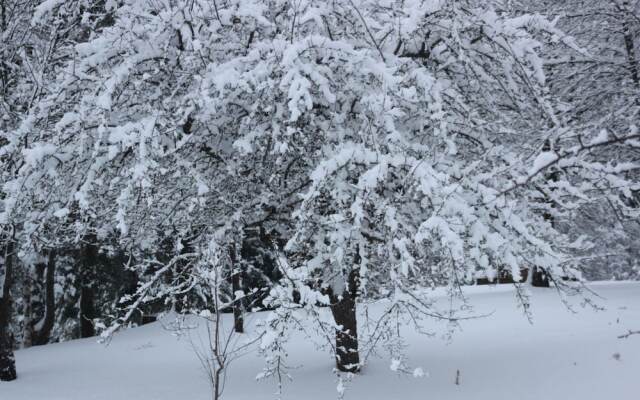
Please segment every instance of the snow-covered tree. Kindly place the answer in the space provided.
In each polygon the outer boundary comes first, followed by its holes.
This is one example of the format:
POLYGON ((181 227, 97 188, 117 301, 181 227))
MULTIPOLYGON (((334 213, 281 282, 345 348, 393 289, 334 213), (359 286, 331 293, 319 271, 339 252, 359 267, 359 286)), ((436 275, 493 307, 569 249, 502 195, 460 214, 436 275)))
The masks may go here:
MULTIPOLYGON (((295 86, 297 102, 288 101, 292 120, 300 124, 299 133, 311 143, 301 151, 318 156, 308 175, 311 180, 294 215, 295 229, 285 251, 291 256, 287 274, 300 292, 305 284, 317 290, 302 298, 310 313, 317 316, 316 302, 331 306, 334 320, 324 322, 337 328, 336 354, 338 370, 353 372, 360 368, 355 307, 360 298, 385 296, 391 299, 385 316, 395 316, 394 309, 415 317, 429 316, 456 321, 458 315, 433 310, 427 294, 417 289, 447 285, 452 297, 461 296, 460 287, 479 274, 495 277, 499 269, 507 269, 518 278, 522 267, 544 267, 552 278, 573 274, 563 259, 563 238, 530 207, 528 193, 516 197, 501 192, 501 168, 507 168, 523 145, 522 136, 531 131, 551 129, 551 107, 548 103, 543 64, 538 52, 544 41, 554 39, 571 48, 575 45, 549 22, 538 16, 511 16, 495 11, 490 4, 469 2, 393 4, 389 9, 374 2, 360 2, 300 10, 300 32, 311 31, 306 35, 294 35, 298 48, 286 73, 303 81, 295 86)), ((378 337, 364 339, 364 343, 377 343, 378 337)), ((375 331, 374 335, 385 336, 390 332, 375 331)))
POLYGON ((638 198, 640 188, 637 162, 640 139, 638 132, 638 117, 640 110, 640 82, 638 73, 640 66, 638 34, 640 30, 640 3, 636 1, 618 0, 595 1, 587 0, 561 2, 521 2, 521 8, 544 13, 557 20, 557 25, 565 32, 573 37, 581 51, 552 45, 545 49, 545 67, 558 121, 557 128, 549 134, 537 136, 538 151, 533 152, 529 161, 522 162, 530 167, 534 158, 533 168, 523 173, 527 181, 534 181, 540 188, 541 195, 549 199, 559 224, 576 238, 583 235, 591 242, 590 251, 578 253, 585 273, 590 278, 629 278, 637 275, 637 242, 640 232, 638 198), (544 183, 550 170, 555 179, 548 183, 544 183), (545 141, 552 145, 545 149, 545 141))
MULTIPOLYGON (((27 329, 36 343, 47 343, 53 323, 53 285, 56 252, 74 242, 76 233, 60 206, 71 186, 56 179, 53 164, 57 162, 54 155, 55 131, 50 127, 60 116, 49 112, 50 106, 46 104, 55 88, 53 82, 72 58, 73 45, 87 38, 88 32, 100 25, 98 11, 101 1, 64 2, 60 1, 23 1, 3 0, 0 4, 0 18, 2 39, 0 43, 0 81, 1 86, 0 101, 0 148, 1 182, 0 225, 3 249, 12 249, 5 258, 3 275, 13 278, 5 280, 6 288, 3 292, 3 301, 15 304, 21 288, 30 298, 33 266, 43 259, 49 258, 46 269, 46 315, 27 329)), ((12 348, 10 329, 2 328, 2 348, 6 344, 12 348)), ((3 322, 11 320, 12 308, 7 306, 3 322)), ((26 301, 24 307, 30 309, 26 301)))
MULTIPOLYGON (((63 215, 76 204, 79 215, 101 215, 99 232, 118 229, 125 245, 143 254, 167 238, 202 234, 212 225, 226 230, 231 244, 247 225, 262 224, 290 240, 285 249, 294 278, 285 281, 313 313, 320 298, 333 309, 339 370, 356 371, 359 367, 355 336, 355 303, 361 296, 387 296, 395 299, 391 306, 432 316, 427 300, 411 297, 416 287, 450 285, 452 296, 478 272, 492 276, 500 268, 509 268, 516 277, 523 266, 541 266, 555 276, 571 274, 562 261, 562 238, 527 206, 528 198, 501 195, 498 170, 515 158, 517 138, 524 132, 550 128, 541 116, 552 118, 538 48, 552 38, 573 46, 551 23, 538 16, 513 17, 474 2, 390 4, 363 1, 343 3, 224 3, 195 2, 158 5, 145 2, 127 2, 115 11, 115 24, 76 48, 77 55, 52 98, 46 103, 47 115, 60 114, 49 159, 65 187, 75 188, 56 212, 63 215)), ((189 280, 174 280, 167 286, 157 273, 153 275, 166 294, 179 293, 189 286, 189 280)), ((177 264, 170 262, 160 270, 169 271, 177 264)))
MULTIPOLYGON (((262 325, 262 349, 270 361, 264 377, 279 368, 287 333, 304 316, 326 337, 340 371, 358 372, 373 348, 384 342, 406 370, 393 320, 407 318, 421 331, 424 317, 456 322, 470 314, 460 286, 508 271, 518 283, 523 270, 542 270, 563 294, 575 288, 561 279, 579 278, 574 254, 587 251, 562 224, 577 209, 585 210, 597 196, 623 203, 637 194, 632 175, 637 169, 637 131, 628 116, 607 134, 572 98, 573 75, 561 77, 576 64, 563 59, 564 53, 590 58, 590 50, 562 32, 558 21, 523 12, 517 1, 399 1, 177 0, 168 2, 126 0, 71 3, 47 0, 34 9, 29 21, 55 39, 41 41, 55 48, 35 85, 25 78, 22 84, 39 88, 36 96, 2 127, 3 198, 0 219, 5 236, 11 234, 24 262, 60 249, 77 249, 80 267, 100 247, 116 246, 126 257, 140 284, 121 304, 125 309, 105 334, 126 325, 146 301, 159 301, 179 311, 199 314, 222 303, 235 309, 236 330, 241 330, 242 304, 254 294, 241 282, 251 264, 242 258, 251 237, 271 237, 261 243, 279 265, 280 280, 271 283, 267 303, 275 309, 262 325), (375 299, 386 299, 386 313, 363 331, 357 322, 358 308, 375 299), (212 300, 210 275, 211 237, 215 237, 217 259, 228 259, 212 300), (427 288, 445 286, 451 298, 450 309, 435 308, 427 288), (610 160, 611 148, 624 149, 625 159, 610 160), (55 27, 68 27, 60 37, 55 27)), ((527 288, 516 283, 518 300, 528 313, 527 288)))

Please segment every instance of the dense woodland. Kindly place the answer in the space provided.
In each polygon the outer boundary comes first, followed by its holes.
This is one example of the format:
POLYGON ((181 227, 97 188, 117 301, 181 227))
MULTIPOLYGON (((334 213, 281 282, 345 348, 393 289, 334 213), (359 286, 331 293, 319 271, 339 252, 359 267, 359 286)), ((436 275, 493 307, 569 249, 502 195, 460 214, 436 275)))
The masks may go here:
MULTIPOLYGON (((303 317, 325 336, 339 371, 358 372, 372 348, 383 345, 401 352, 394 321, 405 317, 420 327, 422 320, 456 323, 467 308, 460 286, 510 281, 518 288, 515 300, 528 316, 530 285, 554 287, 562 297, 580 294, 584 280, 640 278, 640 1, 634 0, 55 0, 0 0, 0 380, 16 380, 14 349, 97 335, 106 340, 120 329, 144 323, 163 313, 203 316, 215 324, 221 313, 233 312, 237 333, 241 333, 245 313, 265 310, 259 347, 265 356, 265 376, 280 376, 289 333, 303 317), (378 299, 388 299, 388 311, 363 334, 356 322, 356 309, 378 299), (440 310, 430 302, 428 288, 445 287, 456 307, 440 310)), ((212 382, 224 367, 213 362, 212 382)))

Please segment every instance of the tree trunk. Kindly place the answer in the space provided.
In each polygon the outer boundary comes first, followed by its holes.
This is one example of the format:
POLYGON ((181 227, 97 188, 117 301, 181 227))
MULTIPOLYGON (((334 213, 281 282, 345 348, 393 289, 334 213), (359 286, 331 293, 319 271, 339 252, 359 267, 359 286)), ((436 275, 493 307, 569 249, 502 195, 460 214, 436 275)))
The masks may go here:
POLYGON ((45 284, 45 313, 44 318, 37 330, 33 332, 32 343, 34 345, 43 345, 48 344, 55 319, 55 278, 56 258, 55 251, 51 250, 49 253, 46 267, 45 284))
POLYGON ((13 338, 10 331, 9 324, 11 317, 11 298, 10 293, 13 277, 13 256, 14 244, 10 239, 6 246, 4 256, 4 281, 2 287, 2 297, 0 297, 0 381, 11 381, 16 379, 17 375, 15 363, 15 358, 13 352, 13 338))
POLYGON ((349 275, 346 290, 340 295, 331 294, 331 304, 330 308, 337 326, 336 333, 336 366, 339 371, 355 373, 360 370, 360 360, 358 346, 356 302, 359 289, 359 274, 357 269, 353 269, 349 275))
POLYGON ((630 75, 636 89, 636 104, 640 105, 640 73, 638 69, 638 61, 636 57, 635 50, 634 36, 627 16, 624 12, 632 13, 633 11, 628 0, 623 1, 623 10, 622 21, 623 33, 630 75))
POLYGON ((549 279, 546 272, 543 268, 534 266, 532 269, 531 278, 531 285, 535 287, 550 287, 549 279))
POLYGON ((23 318, 24 316, 23 325, 23 329, 22 348, 28 348, 32 346, 33 342, 32 303, 32 287, 31 272, 27 270, 23 282, 23 318))
POLYGON ((79 316, 80 322, 80 338, 86 338, 95 336, 95 331, 93 323, 93 319, 95 316, 95 309, 94 305, 93 292, 92 288, 88 287, 83 283, 80 296, 80 312, 79 316))
POLYGON ((360 361, 358 349, 357 324, 356 313, 356 301, 346 292, 330 306, 335 321, 338 326, 336 330, 336 366, 339 371, 357 373, 360 368, 360 361))
MULTIPOLYGON (((234 319, 234 329, 236 333, 244 333, 244 323, 242 305, 242 299, 234 301, 233 309, 234 319)), ((232 277, 232 289, 235 297, 236 293, 241 290, 241 285, 240 272, 235 272, 232 277)))
POLYGON ((1 332, 0 341, 0 381, 11 381, 17 379, 17 375, 15 363, 15 358, 13 352, 13 342, 12 338, 8 332, 1 332))
POLYGON ((94 304, 94 292, 93 281, 94 277, 93 270, 97 262, 97 249, 94 243, 94 237, 91 235, 84 239, 88 242, 83 246, 81 258, 80 289, 79 312, 80 338, 86 338, 95 336, 95 329, 93 324, 93 320, 97 315, 94 304))
POLYGON ((240 291, 242 291, 241 272, 240 266, 237 260, 235 244, 230 246, 231 271, 232 291, 234 300, 232 305, 234 318, 234 331, 237 333, 244 333, 243 304, 242 299, 236 299, 236 294, 240 291))
MULTIPOLYGON (((538 266, 533 266, 531 270, 531 285, 535 287, 550 287, 550 282, 547 271, 543 268, 538 266)), ((551 210, 547 210, 543 211, 543 218, 547 221, 555 228, 555 217, 551 211, 555 208, 555 204, 551 199, 547 198, 547 202, 551 210)), ((545 174, 545 180, 552 182, 558 182, 560 178, 560 170, 549 169, 545 174)), ((543 151, 548 152, 553 150, 550 142, 547 138, 543 146, 543 151)))

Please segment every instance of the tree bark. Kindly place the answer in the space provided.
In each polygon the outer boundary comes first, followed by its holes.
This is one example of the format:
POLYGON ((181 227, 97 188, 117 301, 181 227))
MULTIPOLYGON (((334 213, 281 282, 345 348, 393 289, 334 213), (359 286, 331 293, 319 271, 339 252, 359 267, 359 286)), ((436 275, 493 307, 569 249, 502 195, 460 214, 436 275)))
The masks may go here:
POLYGON ((337 326, 336 331, 336 341, 335 345, 336 357, 336 366, 339 371, 355 373, 360 370, 360 360, 358 346, 356 302, 359 280, 357 270, 353 270, 349 276, 347 289, 340 296, 332 295, 330 308, 337 326))
POLYGON ((237 261, 235 244, 230 246, 231 271, 231 275, 233 298, 233 306, 232 304, 234 319, 234 331, 237 333, 244 333, 243 304, 242 299, 236 299, 236 294, 238 291, 242 291, 241 272, 240 266, 237 261))
POLYGON ((31 280, 30 271, 26 271, 25 277, 23 280, 23 318, 24 316, 23 325, 23 329, 22 348, 28 348, 32 346, 33 342, 32 303, 32 286, 33 284, 31 280))
MULTIPOLYGON (((244 323, 242 305, 242 300, 234 300, 233 310, 234 318, 234 329, 236 333, 244 333, 244 323)), ((234 295, 241 290, 240 273, 236 272, 232 277, 232 288, 234 295)))
MULTIPOLYGON (((531 270, 531 285, 535 287, 550 287, 550 281, 547 272, 544 268, 537 266, 533 266, 531 270)), ((560 171, 556 170, 548 170, 545 174, 545 180, 553 182, 558 182, 560 178, 560 171)), ((551 211, 544 211, 543 218, 553 226, 555 225, 555 218, 551 211)), ((547 138, 543 146, 543 151, 548 152, 553 150, 550 142, 547 138)), ((547 199, 547 203, 551 209, 555 208, 555 204, 551 199, 547 199)))
POLYGON ((535 266, 532 268, 531 285, 535 287, 550 287, 550 282, 546 272, 543 268, 535 266))
POLYGON ((93 270, 97 262, 97 249, 94 243, 94 239, 93 234, 84 239, 88 242, 83 246, 82 251, 80 282, 79 319, 80 331, 80 338, 86 338, 95 336, 95 329, 93 323, 93 319, 97 316, 94 303, 93 270))
POLYGON ((32 343, 34 345, 46 345, 49 341, 51 332, 53 328, 55 319, 55 279, 56 257, 55 251, 51 250, 48 255, 45 279, 45 316, 39 329, 33 332, 32 343))
POLYGON ((9 324, 11 317, 11 299, 10 292, 13 281, 13 256, 14 244, 10 239, 6 246, 4 254, 4 280, 2 290, 2 297, 0 297, 0 381, 11 381, 16 379, 17 375, 15 363, 15 358, 13 352, 13 338, 10 331, 9 324))
MULTIPOLYGON (((636 57, 635 50, 634 36, 627 15, 622 15, 622 21, 623 33, 630 75, 637 91, 636 96, 636 104, 640 104, 640 73, 638 69, 638 61, 636 57)), ((623 1, 623 12, 633 13, 633 11, 628 0, 623 1)))
POLYGON ((93 319, 95 315, 95 311, 93 295, 93 290, 83 285, 81 290, 80 301, 80 338, 86 338, 95 336, 95 331, 93 323, 93 319))
POLYGON ((340 299, 331 305, 331 309, 335 322, 339 326, 336 330, 336 366, 338 370, 345 372, 358 372, 360 368, 360 361, 358 349, 357 324, 356 315, 356 303, 346 292, 340 299))

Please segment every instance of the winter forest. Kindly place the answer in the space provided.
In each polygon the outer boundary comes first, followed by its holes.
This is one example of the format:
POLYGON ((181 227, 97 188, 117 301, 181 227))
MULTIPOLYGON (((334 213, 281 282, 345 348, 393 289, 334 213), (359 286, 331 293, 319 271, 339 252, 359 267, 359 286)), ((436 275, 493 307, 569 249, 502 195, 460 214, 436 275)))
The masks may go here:
POLYGON ((358 399, 569 399, 638 399, 640 362, 640 0, 0 0, 0 400, 358 399))

